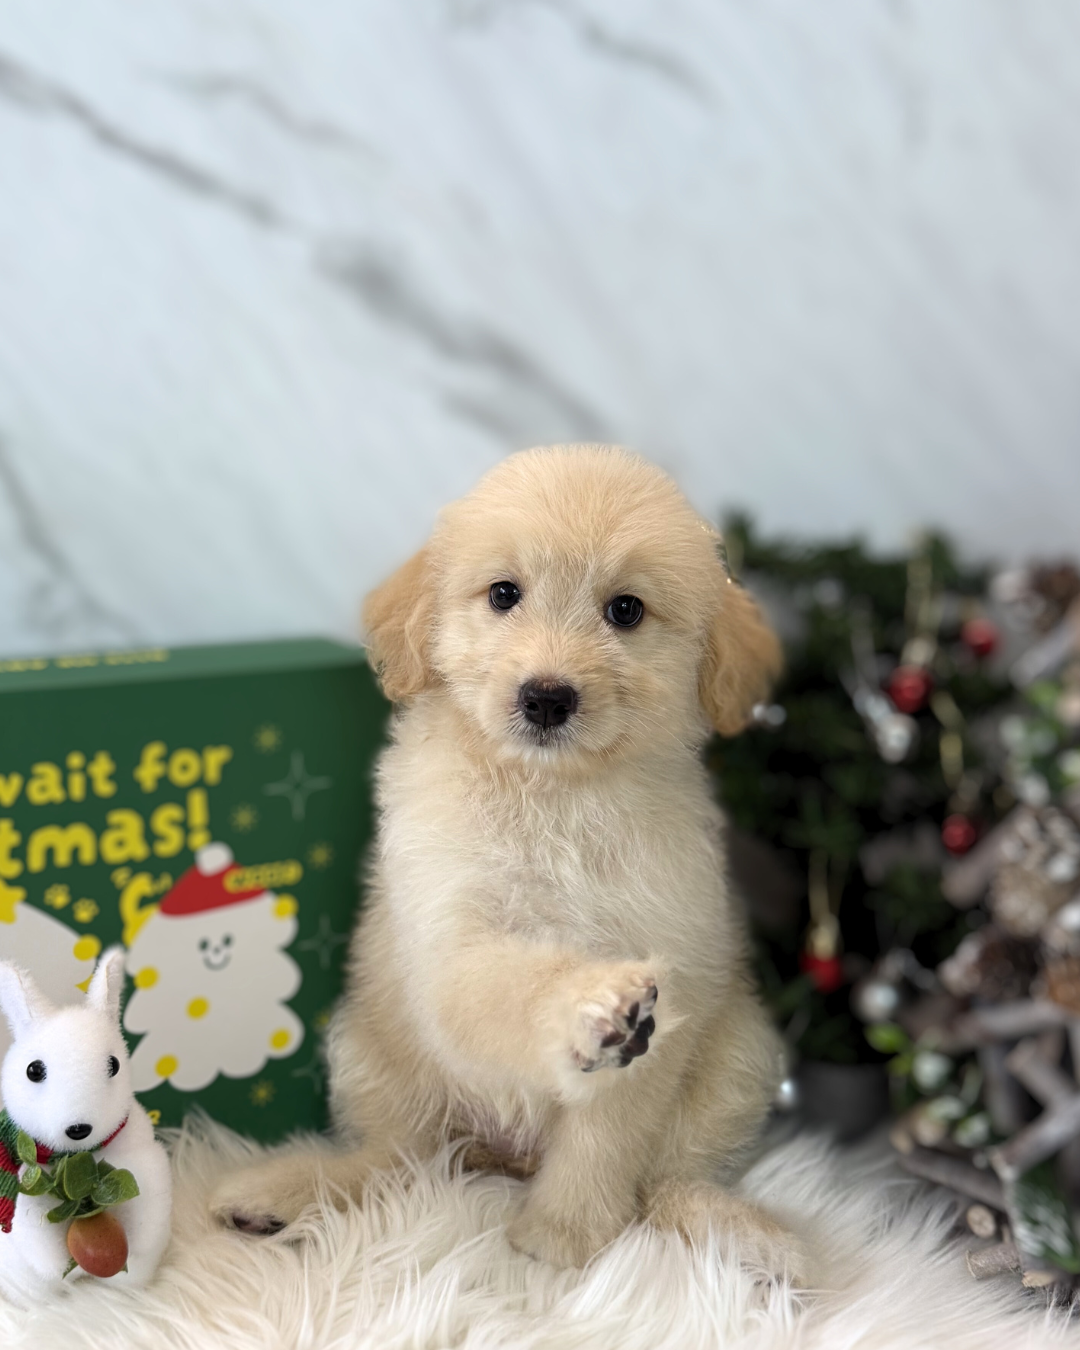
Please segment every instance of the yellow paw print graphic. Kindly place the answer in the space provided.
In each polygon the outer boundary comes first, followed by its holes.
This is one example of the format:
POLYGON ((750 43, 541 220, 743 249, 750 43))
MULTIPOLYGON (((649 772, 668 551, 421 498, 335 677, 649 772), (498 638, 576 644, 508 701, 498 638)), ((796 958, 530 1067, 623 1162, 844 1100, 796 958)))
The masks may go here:
POLYGON ((73 917, 80 923, 90 923, 100 912, 99 906, 93 899, 81 898, 75 902, 72 908, 73 917))
POLYGON ((44 897, 45 904, 54 909, 58 910, 66 907, 71 902, 71 895, 69 885, 59 883, 50 886, 45 890, 44 897))

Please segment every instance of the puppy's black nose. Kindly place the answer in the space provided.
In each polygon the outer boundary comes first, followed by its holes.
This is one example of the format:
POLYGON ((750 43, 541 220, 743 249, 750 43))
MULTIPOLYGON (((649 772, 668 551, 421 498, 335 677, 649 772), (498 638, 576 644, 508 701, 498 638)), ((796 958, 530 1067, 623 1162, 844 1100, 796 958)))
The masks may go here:
POLYGON ((519 706, 528 721, 544 729, 561 726, 577 708, 577 693, 571 686, 563 684, 552 684, 540 681, 529 681, 522 686, 519 692, 519 706))
POLYGON ((68 1126, 65 1132, 68 1137, 76 1141, 84 1139, 90 1134, 93 1128, 91 1124, 85 1123, 80 1123, 68 1126))

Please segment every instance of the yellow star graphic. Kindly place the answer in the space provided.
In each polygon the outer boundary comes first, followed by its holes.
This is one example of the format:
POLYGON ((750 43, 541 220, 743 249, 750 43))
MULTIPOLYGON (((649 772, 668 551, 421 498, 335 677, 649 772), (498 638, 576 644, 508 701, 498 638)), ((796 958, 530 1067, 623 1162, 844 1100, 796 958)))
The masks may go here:
POLYGON ((282 734, 280 728, 271 724, 264 724, 255 731, 253 741, 256 749, 264 753, 268 753, 278 748, 282 742, 282 734))
POLYGON ((313 868, 322 870, 327 867, 333 859, 334 854, 332 846, 325 842, 319 842, 312 845, 308 851, 307 858, 309 865, 313 868))
POLYGON ((246 832, 254 828, 258 821, 258 812, 252 805, 245 803, 240 803, 234 809, 231 815, 231 823, 236 830, 246 832))
POLYGON ((268 1105, 275 1095, 274 1084, 268 1080, 263 1079, 254 1084, 250 1092, 250 1099, 253 1105, 260 1107, 268 1105))

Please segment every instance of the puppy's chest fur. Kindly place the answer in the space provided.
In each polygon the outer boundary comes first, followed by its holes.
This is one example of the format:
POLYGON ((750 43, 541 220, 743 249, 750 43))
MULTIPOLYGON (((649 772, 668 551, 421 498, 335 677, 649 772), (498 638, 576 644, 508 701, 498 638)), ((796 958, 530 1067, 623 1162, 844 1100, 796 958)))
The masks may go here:
POLYGON ((441 928, 460 906, 490 929, 567 944, 602 959, 661 952, 677 960, 704 944, 715 953, 727 925, 727 905, 717 817, 694 763, 606 775, 600 783, 515 782, 475 773, 452 762, 429 763, 420 774, 413 745, 394 746, 384 766, 382 804, 384 878, 387 898, 401 920, 418 919, 418 908, 434 928, 441 928))
MULTIPOLYGON (((508 836, 491 833, 484 851, 494 885, 489 895, 490 917, 501 929, 526 936, 557 938, 602 953, 609 945, 623 951, 628 941, 644 937, 659 919, 655 878, 623 819, 604 819, 604 813, 583 820, 572 810, 550 811, 508 836)), ((543 803, 533 808, 544 812, 543 803)))

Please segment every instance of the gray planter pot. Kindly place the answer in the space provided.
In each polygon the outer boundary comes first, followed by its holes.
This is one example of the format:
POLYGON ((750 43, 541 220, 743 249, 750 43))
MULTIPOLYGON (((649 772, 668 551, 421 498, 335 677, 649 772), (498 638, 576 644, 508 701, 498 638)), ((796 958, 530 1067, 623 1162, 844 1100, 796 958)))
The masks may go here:
POLYGON ((807 1124, 830 1128, 840 1140, 851 1141, 865 1134, 887 1115, 889 1108, 889 1090, 887 1073, 884 1064, 867 1064, 847 1065, 816 1061, 805 1061, 799 1064, 795 1075, 799 1090, 799 1107, 801 1116, 807 1124))

